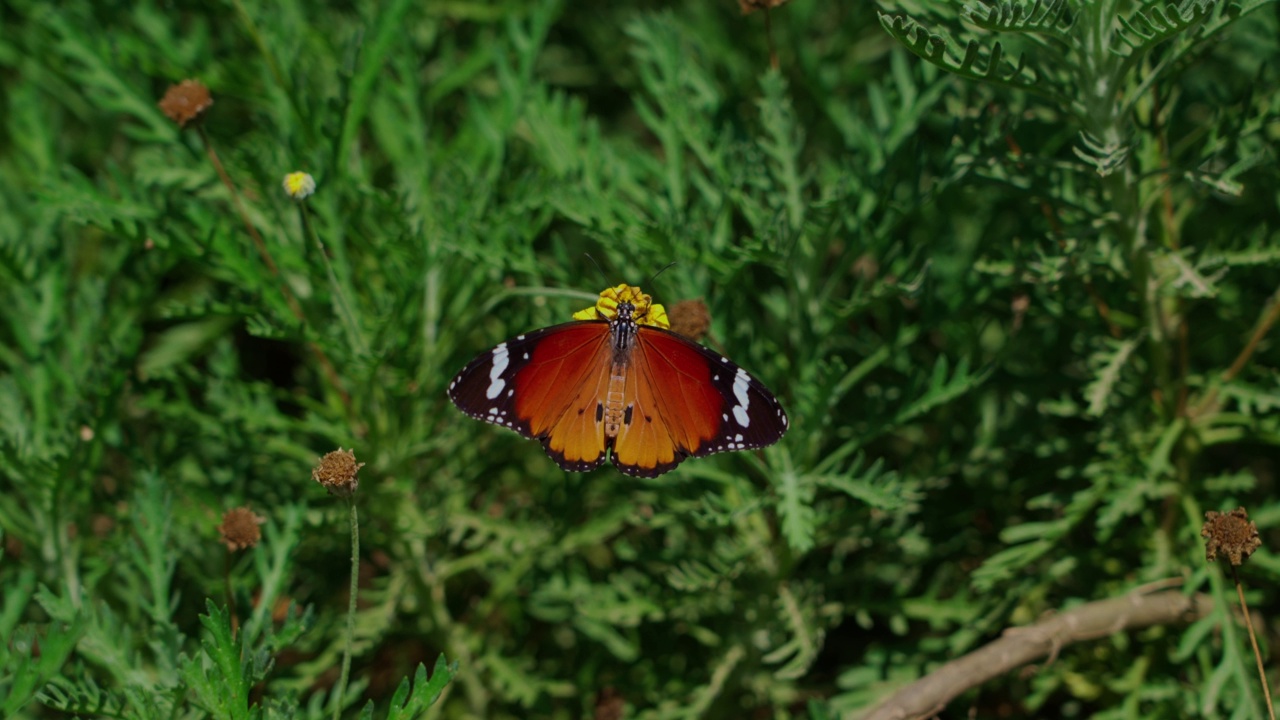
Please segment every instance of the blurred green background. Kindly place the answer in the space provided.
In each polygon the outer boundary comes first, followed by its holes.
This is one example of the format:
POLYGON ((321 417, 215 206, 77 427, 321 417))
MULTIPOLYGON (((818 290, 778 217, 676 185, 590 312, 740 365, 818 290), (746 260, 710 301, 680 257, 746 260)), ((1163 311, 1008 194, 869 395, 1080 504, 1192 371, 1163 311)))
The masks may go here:
POLYGON ((957 698, 942 717, 1263 717, 1262 695, 1228 574, 1204 561, 1202 512, 1246 506, 1265 543, 1242 572, 1264 653, 1276 638, 1278 481, 1280 358, 1274 338, 1280 246, 1280 3, 1064 0, 1017 4, 800 0, 745 16, 735 2, 40 2, 9 0, 0 13, 0 633, 0 714, 14 717, 331 717, 345 648, 351 547, 347 507, 308 477, 322 453, 354 447, 360 470, 358 588, 345 716, 413 717, 393 691, 424 662, 447 687, 425 715, 448 718, 856 718, 910 682, 1021 624, 1160 582, 1208 599, 1214 611, 1198 619, 1063 647, 1034 672, 1011 673, 957 698), (561 472, 536 443, 462 416, 444 396, 450 377, 475 355, 512 335, 566 320, 607 285, 638 283, 660 303, 703 298, 713 319, 708 340, 775 391, 791 417, 790 433, 771 449, 691 460, 655 480, 561 472), (183 129, 156 107, 169 85, 190 77, 206 84, 214 105, 183 129), (218 538, 224 512, 246 506, 265 522, 256 548, 230 551, 218 538), (319 188, 301 204, 282 191, 285 173, 308 171, 319 188))

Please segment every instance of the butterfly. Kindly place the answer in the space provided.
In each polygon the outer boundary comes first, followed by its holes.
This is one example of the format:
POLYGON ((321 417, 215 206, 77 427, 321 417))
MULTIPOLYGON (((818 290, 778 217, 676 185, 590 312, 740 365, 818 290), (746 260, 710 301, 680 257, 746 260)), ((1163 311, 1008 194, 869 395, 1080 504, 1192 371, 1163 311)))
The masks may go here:
POLYGON ((474 358, 451 382, 447 393, 454 404, 471 417, 511 429, 528 438, 540 440, 549 456, 564 470, 582 472, 600 467, 609 452, 618 469, 629 476, 654 477, 673 469, 687 457, 770 446, 785 434, 789 421, 780 403, 766 387, 727 358, 671 330, 665 309, 637 287, 622 284, 602 291, 595 305, 573 314, 574 321, 519 335, 474 358))

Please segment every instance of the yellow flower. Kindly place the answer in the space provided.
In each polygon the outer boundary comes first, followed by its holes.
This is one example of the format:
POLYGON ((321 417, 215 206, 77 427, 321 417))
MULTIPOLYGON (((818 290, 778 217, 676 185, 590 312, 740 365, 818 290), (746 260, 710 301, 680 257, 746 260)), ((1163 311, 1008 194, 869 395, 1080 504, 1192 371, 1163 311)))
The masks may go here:
POLYGON ((637 287, 621 284, 612 288, 607 288, 601 292, 596 304, 573 314, 574 320, 614 319, 618 305, 627 301, 633 305, 633 318, 637 324, 651 326, 666 329, 670 327, 665 308, 660 304, 653 303, 650 295, 645 294, 637 287))
POLYGON ((283 182, 283 186, 287 194, 292 198, 298 200, 302 200, 314 193, 316 187, 316 183, 313 177, 309 174, 304 172, 298 171, 286 175, 283 182))

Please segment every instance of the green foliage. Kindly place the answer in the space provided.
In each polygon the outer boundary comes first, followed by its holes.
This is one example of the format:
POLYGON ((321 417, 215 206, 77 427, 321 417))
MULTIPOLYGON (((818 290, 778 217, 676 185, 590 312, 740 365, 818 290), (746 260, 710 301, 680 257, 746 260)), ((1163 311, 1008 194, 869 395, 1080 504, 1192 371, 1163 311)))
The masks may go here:
MULTIPOLYGON (((426 709, 436 701, 446 686, 458 672, 457 662, 449 666, 442 654, 437 660, 429 679, 424 665, 419 663, 412 682, 407 678, 401 681, 392 697, 387 716, 388 720, 411 720, 422 716, 426 709)), ((371 701, 362 709, 361 719, 369 719, 373 717, 374 707, 371 701)))
POLYGON ((201 654, 195 659, 189 659, 182 665, 182 676, 195 694, 195 703, 215 718, 230 720, 246 720, 255 714, 250 712, 248 692, 252 684, 263 676, 265 668, 258 666, 259 657, 241 659, 244 653, 232 630, 228 613, 219 609, 209 600, 207 615, 201 615, 200 620, 208 636, 201 644, 201 654))
MULTIPOLYGON (((690 3, 662 12, 644 3, 244 3, 216 6, 14 0, 0 31, 0 429, 0 703, 4 717, 331 718, 344 650, 350 546, 340 504, 307 477, 323 452, 353 446, 360 462, 361 557, 346 717, 429 717, 836 718, 863 711, 924 672, 1052 610, 1173 578, 1215 600, 1212 616, 1062 650, 1033 676, 1003 678, 958 700, 981 715, 1259 717, 1258 680, 1221 571, 1202 562, 1202 510, 1246 506, 1272 545, 1280 522, 1272 462, 1280 442, 1275 269, 1279 256, 1280 18, 1267 0, 1179 2, 791 3, 769 14, 779 65, 772 69, 762 14, 740 17, 733 3, 690 3), (787 437, 768 450, 691 460, 655 480, 561 473, 536 444, 461 416, 444 396, 451 376, 476 354, 517 333, 562 321, 616 282, 639 283, 662 303, 702 297, 713 319, 708 340, 776 391, 793 422, 787 437), (195 130, 170 123, 155 105, 168 85, 191 76, 209 85, 215 101, 195 130), (216 529, 225 510, 244 505, 264 519, 256 547, 228 551, 216 529), (279 182, 295 169, 313 174, 319 189, 302 203, 284 196, 279 182)), ((1280 564, 1264 549, 1244 569, 1253 605, 1273 605, 1280 564)))

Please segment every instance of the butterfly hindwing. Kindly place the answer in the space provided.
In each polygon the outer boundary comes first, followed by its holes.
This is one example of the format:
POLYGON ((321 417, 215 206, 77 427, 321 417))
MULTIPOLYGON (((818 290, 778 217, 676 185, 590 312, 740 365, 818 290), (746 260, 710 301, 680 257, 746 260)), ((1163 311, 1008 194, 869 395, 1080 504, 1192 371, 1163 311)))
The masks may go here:
POLYGON ((788 418, 773 394, 733 362, 703 346, 673 332, 650 327, 640 327, 628 375, 626 403, 633 403, 631 422, 624 425, 614 444, 614 462, 625 474, 652 477, 672 469, 687 456, 703 456, 719 452, 760 448, 776 442, 787 430, 788 418))
POLYGON ((448 389, 451 400, 470 417, 510 428, 524 436, 540 440, 549 456, 566 470, 585 471, 600 466, 605 456, 605 437, 598 406, 609 377, 609 324, 601 320, 562 324, 518 336, 477 357, 456 376, 448 389))

